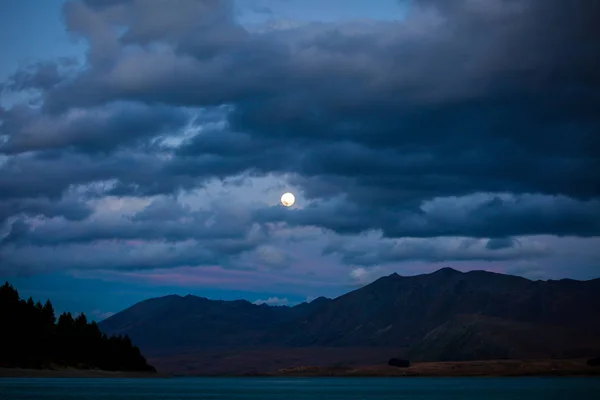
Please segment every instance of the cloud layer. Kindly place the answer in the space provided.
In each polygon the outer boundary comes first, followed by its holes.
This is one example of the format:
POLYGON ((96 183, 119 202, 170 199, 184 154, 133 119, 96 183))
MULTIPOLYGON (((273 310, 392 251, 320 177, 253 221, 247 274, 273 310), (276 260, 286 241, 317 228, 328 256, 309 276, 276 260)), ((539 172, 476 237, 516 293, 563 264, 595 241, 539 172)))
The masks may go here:
MULTIPOLYGON (((269 9, 269 1, 253 8, 270 17, 265 24, 247 24, 233 0, 178 0, 166 9, 162 0, 69 0, 63 10, 68 33, 88 44, 84 65, 63 57, 23 66, 0 86, 5 95, 26 95, 27 101, 0 108, 0 268, 2 275, 76 269, 144 270, 201 266, 276 271, 293 275, 315 260, 352 265, 345 280, 361 280, 387 268, 415 263, 464 262, 558 266, 566 247, 549 246, 552 238, 569 237, 588 247, 600 234, 600 53, 596 23, 600 10, 596 0, 580 0, 572 4, 561 0, 413 0, 403 20, 281 21, 269 9), (283 188, 296 191, 299 201, 295 209, 285 209, 275 204, 283 188)), ((573 259, 585 271, 594 265, 593 253, 583 251, 573 259)))

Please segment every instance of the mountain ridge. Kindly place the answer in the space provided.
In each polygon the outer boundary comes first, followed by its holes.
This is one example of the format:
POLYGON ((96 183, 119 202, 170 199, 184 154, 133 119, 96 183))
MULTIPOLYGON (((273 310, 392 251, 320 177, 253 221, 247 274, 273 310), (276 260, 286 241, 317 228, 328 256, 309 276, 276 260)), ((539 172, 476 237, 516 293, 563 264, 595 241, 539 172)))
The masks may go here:
POLYGON ((513 357, 577 355, 586 356, 585 352, 600 351, 600 343, 593 336, 600 337, 600 323, 594 316, 600 305, 600 279, 535 281, 521 277, 484 271, 461 272, 447 267, 428 274, 409 276, 390 274, 333 299, 321 298, 291 306, 256 305, 245 300, 229 301, 215 300, 189 295, 184 297, 173 295, 143 301, 101 322, 98 326, 108 333, 128 334, 146 353, 171 355, 218 348, 394 348, 415 358, 437 361, 441 358, 463 360, 504 354, 513 357), (536 335, 544 338, 534 353, 521 343, 532 343, 536 335), (574 337, 585 338, 583 348, 574 340, 569 340, 565 331, 572 332, 574 337), (463 348, 452 345, 464 342, 463 348))

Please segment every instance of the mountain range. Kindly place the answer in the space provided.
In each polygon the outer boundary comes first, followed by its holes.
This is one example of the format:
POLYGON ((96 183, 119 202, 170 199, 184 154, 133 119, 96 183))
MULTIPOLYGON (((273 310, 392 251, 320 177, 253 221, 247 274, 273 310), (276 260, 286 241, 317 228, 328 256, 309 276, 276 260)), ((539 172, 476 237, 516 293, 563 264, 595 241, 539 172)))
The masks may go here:
POLYGON ((99 328, 108 334, 127 334, 159 369, 183 373, 213 373, 242 372, 292 367, 300 365, 351 364, 386 362, 388 358, 396 356, 408 357, 412 360, 435 361, 541 358, 586 357, 600 352, 600 319, 596 317, 600 308, 600 279, 586 281, 564 280, 533 281, 520 277, 483 271, 460 272, 450 268, 443 268, 433 273, 407 277, 393 274, 334 299, 321 298, 291 307, 256 305, 244 300, 218 301, 190 295, 186 296, 171 295, 142 301, 99 323, 99 328))

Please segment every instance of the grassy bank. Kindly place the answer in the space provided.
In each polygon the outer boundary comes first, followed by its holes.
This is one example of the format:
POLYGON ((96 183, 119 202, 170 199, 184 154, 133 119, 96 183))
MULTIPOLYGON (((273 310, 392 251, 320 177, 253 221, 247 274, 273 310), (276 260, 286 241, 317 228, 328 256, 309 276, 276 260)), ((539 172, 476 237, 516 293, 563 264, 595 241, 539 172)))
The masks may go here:
POLYGON ((429 362, 415 363, 409 368, 398 368, 385 365, 376 365, 347 368, 341 367, 300 367, 278 370, 272 376, 348 376, 365 377, 372 376, 393 377, 397 376, 430 377, 491 376, 503 376, 507 377, 514 376, 600 376, 600 368, 588 366, 585 359, 570 359, 568 360, 503 360, 481 361, 449 362, 429 362))

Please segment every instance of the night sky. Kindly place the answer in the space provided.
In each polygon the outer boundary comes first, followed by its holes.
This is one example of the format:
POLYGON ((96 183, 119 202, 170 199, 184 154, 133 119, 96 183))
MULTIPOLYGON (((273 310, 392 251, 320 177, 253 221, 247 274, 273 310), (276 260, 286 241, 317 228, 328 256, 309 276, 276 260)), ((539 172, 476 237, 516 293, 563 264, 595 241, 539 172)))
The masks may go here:
POLYGON ((594 0, 84 0, 3 0, 0 4, 1 61, 0 68, 0 279, 14 284, 23 296, 53 300, 58 310, 83 311, 98 320, 146 298, 174 293, 292 305, 322 295, 333 297, 394 272, 404 275, 426 273, 448 266, 462 271, 481 269, 539 279, 587 279, 600 277, 600 28, 600 2, 594 0), (296 204, 288 209, 279 204, 280 195, 288 190, 296 195, 296 204))

